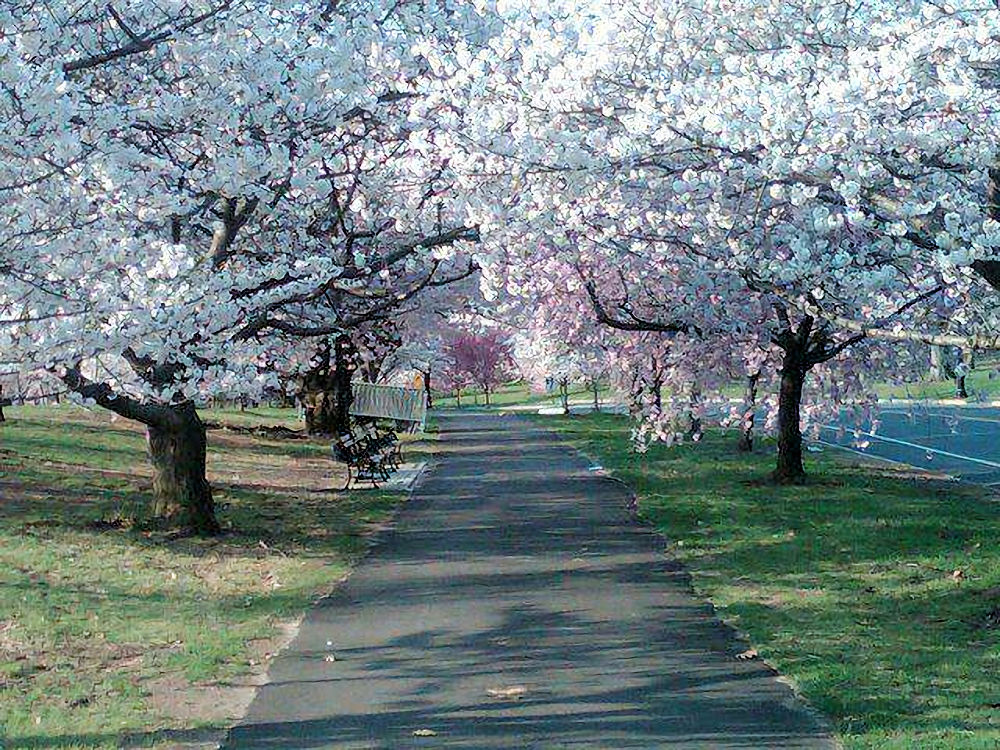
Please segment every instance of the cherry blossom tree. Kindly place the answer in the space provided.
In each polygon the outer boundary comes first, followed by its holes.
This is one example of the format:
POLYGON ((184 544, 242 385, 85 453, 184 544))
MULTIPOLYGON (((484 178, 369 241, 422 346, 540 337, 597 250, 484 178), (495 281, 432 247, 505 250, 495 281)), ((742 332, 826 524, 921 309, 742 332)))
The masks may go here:
POLYGON ((839 380, 834 405, 860 389, 856 369, 885 362, 872 344, 847 356, 864 338, 890 342, 910 339, 993 347, 994 302, 975 284, 975 276, 990 282, 992 230, 980 208, 990 191, 996 126, 992 107, 997 11, 993 6, 855 2, 801 3, 712 2, 663 4, 639 0, 598 5, 552 4, 512 23, 492 80, 488 122, 479 126, 489 198, 481 204, 483 228, 509 227, 504 244, 515 249, 501 286, 539 298, 579 294, 570 280, 574 269, 592 300, 598 320, 624 331, 653 331, 688 343, 670 345, 675 353, 697 341, 711 341, 713 350, 734 352, 766 342, 776 363, 779 440, 778 480, 801 480, 800 402, 810 373, 827 386, 839 380))
POLYGON ((490 404, 490 394, 511 370, 513 365, 511 346, 500 332, 493 330, 481 333, 461 332, 446 344, 445 353, 450 382, 468 382, 476 385, 483 391, 486 405, 490 404))
POLYGON ((37 15, 31 1, 7 3, 0 11, 0 109, 9 126, 1 136, 0 192, 13 197, 0 213, 4 287, 0 300, 0 348, 16 356, 25 370, 46 367, 84 400, 145 424, 155 471, 153 515, 177 520, 204 534, 219 529, 205 475, 205 431, 195 410, 197 400, 213 393, 253 393, 274 385, 278 374, 257 367, 286 338, 330 337, 386 314, 430 285, 469 271, 464 248, 478 236, 465 214, 433 136, 434 122, 452 102, 435 93, 443 57, 456 37, 477 36, 474 8, 450 12, 416 3, 197 2, 159 6, 126 0, 116 3, 58 4, 37 15))

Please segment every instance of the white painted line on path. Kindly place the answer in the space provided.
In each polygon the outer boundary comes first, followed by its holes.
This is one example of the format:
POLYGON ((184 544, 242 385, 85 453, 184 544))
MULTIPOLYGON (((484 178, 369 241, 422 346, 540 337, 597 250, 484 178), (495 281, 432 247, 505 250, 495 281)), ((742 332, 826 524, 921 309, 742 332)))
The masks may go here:
POLYGON ((948 413, 933 412, 929 411, 921 412, 916 412, 911 410, 893 409, 883 409, 880 413, 909 417, 909 416, 928 417, 938 417, 944 419, 955 419, 961 421, 974 421, 995 424, 1000 424, 1000 417, 995 418, 972 416, 966 416, 956 412, 948 413))
POLYGON ((972 417, 963 416, 955 414, 928 413, 928 416, 934 416, 946 419, 950 419, 954 418, 963 421, 973 421, 990 423, 995 424, 1000 424, 1000 418, 972 417))
MULTIPOLYGON (((877 434, 864 431, 858 431, 862 434, 881 441, 891 443, 913 448, 940 455, 986 466, 993 468, 1000 469, 1000 463, 990 461, 954 453, 877 434)), ((855 431, 840 427, 828 425, 821 425, 821 428, 839 432, 843 430, 847 432, 853 432, 855 431)))
POLYGON ((877 454, 867 453, 861 450, 846 446, 837 443, 833 443, 820 439, 813 439, 809 442, 819 443, 826 446, 843 450, 862 456, 866 458, 881 461, 911 468, 925 468, 915 466, 902 461, 881 456, 877 454))

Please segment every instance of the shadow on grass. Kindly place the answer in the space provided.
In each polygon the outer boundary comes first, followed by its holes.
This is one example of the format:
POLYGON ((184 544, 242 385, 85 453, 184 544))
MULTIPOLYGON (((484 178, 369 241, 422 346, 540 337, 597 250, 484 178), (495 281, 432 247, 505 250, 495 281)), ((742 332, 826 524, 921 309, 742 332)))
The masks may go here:
MULTIPOLYGON (((326 445, 262 440, 240 436, 215 442, 209 459, 216 468, 215 495, 225 533, 209 540, 106 523, 123 512, 140 512, 150 501, 150 483, 143 434, 101 421, 88 425, 85 414, 52 413, 49 418, 19 418, 0 427, 0 542, 4 563, 0 568, 0 723, 7 731, 2 747, 119 747, 114 726, 125 732, 153 724, 144 702, 154 680, 167 676, 181 685, 218 682, 244 673, 263 658, 250 645, 274 637, 276 623, 292 620, 332 586, 368 548, 371 531, 390 518, 400 499, 398 492, 316 492, 333 484, 339 488, 338 465, 328 458, 326 445)), ((197 741, 198 730, 141 734, 142 743, 197 741)))

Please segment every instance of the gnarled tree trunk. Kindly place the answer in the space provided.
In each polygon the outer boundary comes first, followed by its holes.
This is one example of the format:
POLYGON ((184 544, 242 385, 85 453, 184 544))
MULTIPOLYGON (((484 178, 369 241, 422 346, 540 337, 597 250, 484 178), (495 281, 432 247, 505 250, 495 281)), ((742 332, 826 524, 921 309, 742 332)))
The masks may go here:
POLYGON ((198 416, 194 404, 189 402, 182 405, 160 407, 167 413, 164 420, 147 426, 147 442, 150 458, 154 469, 152 517, 158 520, 176 522, 200 534, 208 535, 218 533, 220 528, 216 518, 212 491, 206 475, 207 440, 205 427, 198 416))
POLYGON ((333 346, 326 344, 320 350, 316 364, 303 380, 300 397, 304 405, 307 434, 315 436, 341 435, 350 431, 350 408, 353 402, 351 382, 354 371, 354 349, 348 336, 344 335, 336 339, 333 346))
POLYGON ((955 370, 956 380, 956 396, 959 398, 969 398, 966 379, 968 374, 974 369, 974 352, 970 349, 963 349, 961 352, 961 361, 955 370))
POLYGON ((702 421, 699 413, 702 393, 700 387, 697 383, 691 383, 689 390, 688 426, 687 433, 687 439, 696 441, 700 440, 703 435, 703 430, 702 421))
POLYGON ((221 531, 216 517, 211 488, 206 475, 207 436, 205 427, 199 418, 194 402, 188 401, 178 404, 150 403, 113 391, 108 384, 89 380, 81 373, 80 365, 69 367, 61 375, 63 382, 73 391, 126 418, 146 425, 149 454, 154 470, 153 503, 147 519, 179 524, 198 534, 211 535, 221 531))
POLYGON ((352 359, 355 352, 348 336, 338 336, 335 345, 335 350, 333 380, 334 390, 333 420, 331 434, 341 434, 349 432, 351 424, 350 419, 350 408, 353 402, 353 394, 351 382, 354 370, 352 359))

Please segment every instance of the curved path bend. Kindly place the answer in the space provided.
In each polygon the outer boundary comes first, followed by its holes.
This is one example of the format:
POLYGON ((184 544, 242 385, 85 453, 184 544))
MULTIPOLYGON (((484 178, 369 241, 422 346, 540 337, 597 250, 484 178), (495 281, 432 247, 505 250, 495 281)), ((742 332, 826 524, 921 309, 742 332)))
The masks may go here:
POLYGON ((344 586, 309 612, 294 642, 276 659, 244 722, 230 733, 225 748, 314 748, 407 750, 411 748, 602 748, 835 748, 814 717, 764 664, 734 659, 745 647, 691 591, 688 575, 662 553, 663 540, 635 523, 626 511, 627 495, 617 483, 589 474, 585 460, 550 433, 517 418, 484 414, 441 416, 441 456, 387 535, 344 586))

